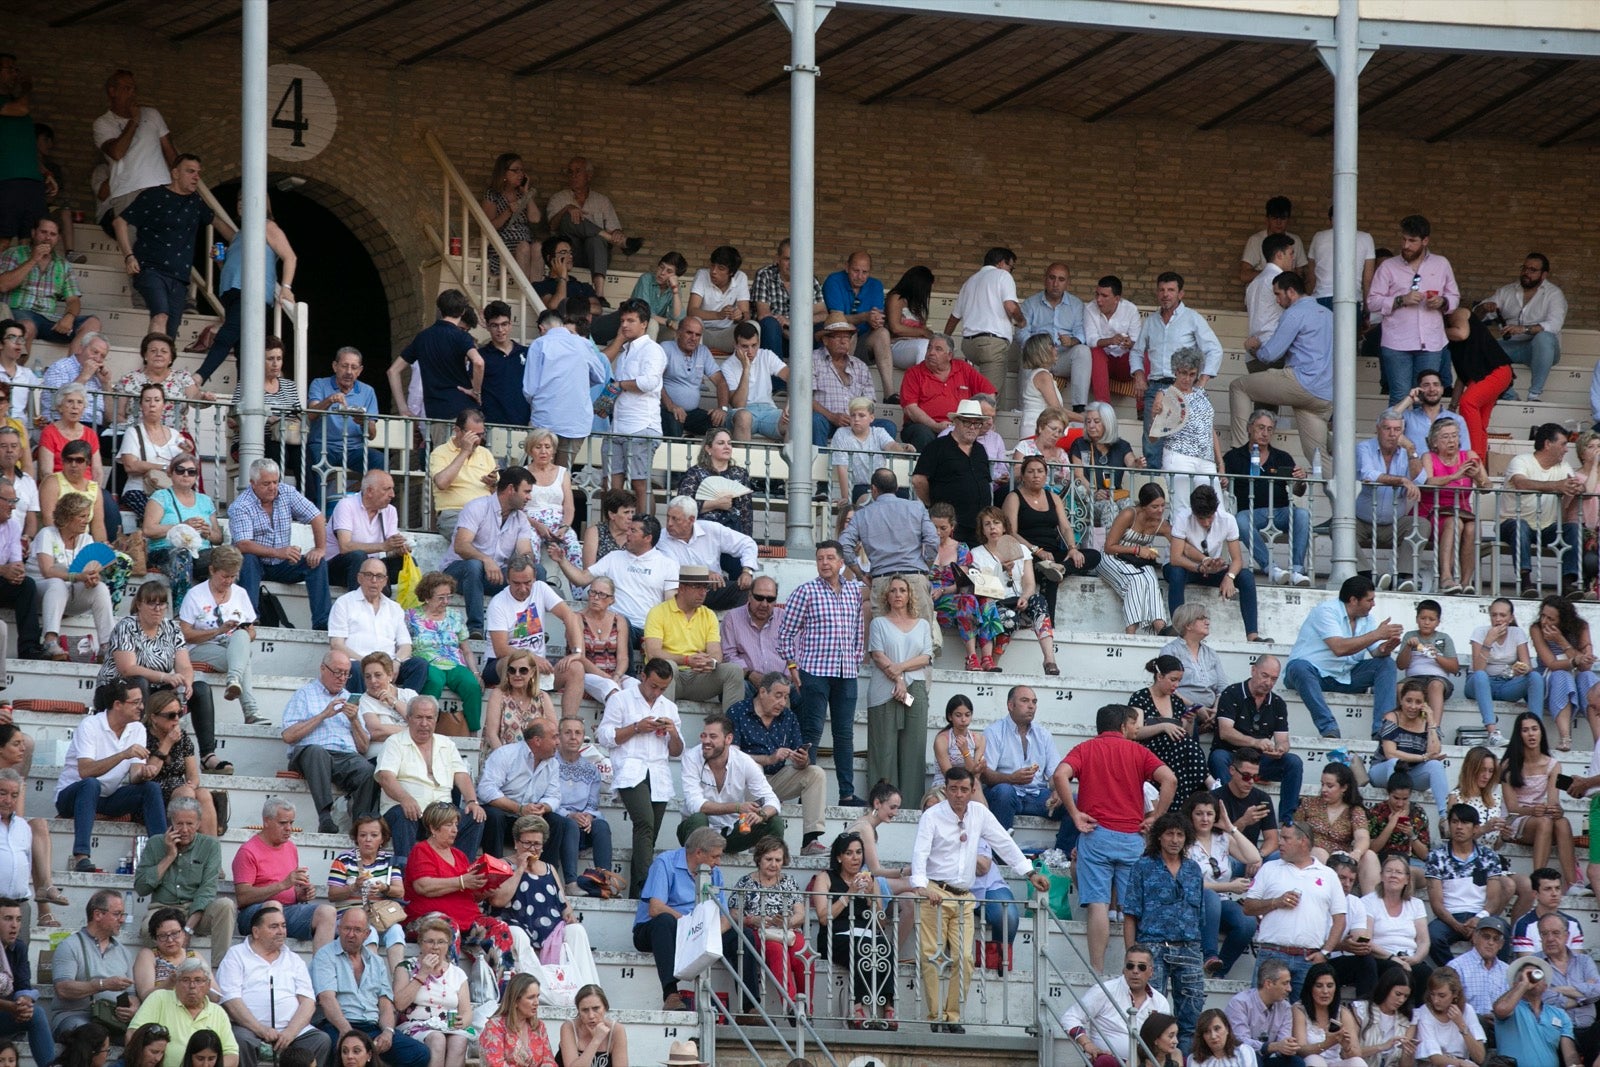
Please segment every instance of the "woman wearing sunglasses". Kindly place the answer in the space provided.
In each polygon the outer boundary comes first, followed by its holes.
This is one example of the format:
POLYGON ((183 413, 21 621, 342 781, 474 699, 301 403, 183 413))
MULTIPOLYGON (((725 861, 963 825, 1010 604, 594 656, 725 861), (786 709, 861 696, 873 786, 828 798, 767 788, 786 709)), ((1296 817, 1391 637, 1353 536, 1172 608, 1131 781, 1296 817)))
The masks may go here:
POLYGON ((485 719, 484 737, 491 750, 507 744, 521 744, 523 731, 536 718, 547 719, 553 731, 558 721, 550 695, 541 691, 538 671, 532 652, 519 648, 507 656, 502 667, 500 684, 489 691, 485 719))
POLYGON ((182 452, 166 463, 169 485, 151 493, 144 507, 140 526, 148 541, 149 567, 165 575, 173 588, 175 602, 181 604, 196 578, 205 574, 211 550, 224 542, 215 502, 198 488, 199 462, 190 452, 182 452), (194 551, 175 549, 167 536, 178 526, 191 528, 200 542, 194 551))
POLYGON ((38 486, 41 516, 52 515, 58 501, 73 496, 81 496, 88 504, 88 531, 96 541, 107 543, 105 516, 110 509, 92 472, 92 459, 95 453, 87 441, 80 440, 67 443, 62 449, 61 468, 49 476, 41 475, 38 486))
POLYGON ((200 762, 196 755, 194 742, 181 726, 182 710, 178 694, 171 690, 157 690, 146 700, 144 718, 150 752, 163 756, 162 769, 156 780, 162 791, 164 803, 181 796, 194 799, 200 806, 200 833, 210 836, 218 836, 218 817, 211 791, 200 786, 200 762))

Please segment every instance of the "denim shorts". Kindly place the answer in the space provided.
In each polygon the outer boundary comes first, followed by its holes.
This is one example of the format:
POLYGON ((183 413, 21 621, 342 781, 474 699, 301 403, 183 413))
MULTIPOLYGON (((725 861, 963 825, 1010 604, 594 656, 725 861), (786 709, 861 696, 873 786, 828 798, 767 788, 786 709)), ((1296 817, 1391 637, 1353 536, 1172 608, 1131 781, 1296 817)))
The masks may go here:
POLYGON ((773 404, 755 404, 739 410, 749 413, 752 419, 752 429, 755 434, 775 440, 779 438, 779 429, 782 412, 773 404))
POLYGON ((1127 881, 1133 865, 1145 852, 1144 840, 1139 833, 1121 833, 1101 827, 1079 837, 1076 871, 1079 880, 1078 893, 1080 904, 1109 904, 1114 881, 1118 900, 1127 900, 1127 881))

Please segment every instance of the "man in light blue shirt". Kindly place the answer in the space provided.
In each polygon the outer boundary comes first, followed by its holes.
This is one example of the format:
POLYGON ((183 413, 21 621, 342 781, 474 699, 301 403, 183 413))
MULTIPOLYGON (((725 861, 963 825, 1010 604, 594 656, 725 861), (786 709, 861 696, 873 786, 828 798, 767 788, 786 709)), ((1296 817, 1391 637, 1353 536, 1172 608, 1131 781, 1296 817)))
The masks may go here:
POLYGON ((1293 407, 1304 456, 1309 460, 1317 452, 1329 457, 1328 421, 1332 413, 1333 313, 1304 292, 1304 281, 1296 271, 1280 272, 1272 281, 1274 296, 1283 313, 1274 331, 1265 339, 1249 337, 1244 344, 1262 364, 1276 364, 1256 373, 1237 376, 1228 386, 1234 445, 1247 443, 1249 416, 1253 410, 1287 404, 1293 407))
POLYGON ((1066 290, 1070 284, 1070 272, 1064 263, 1054 262, 1047 267, 1043 290, 1023 300, 1020 307, 1027 324, 1016 331, 1015 339, 1018 346, 1024 345, 1033 336, 1043 334, 1050 336, 1055 343, 1057 358, 1052 374, 1070 379, 1070 402, 1074 411, 1083 411, 1088 401, 1092 366, 1092 353, 1084 340, 1084 303, 1066 290))
MULTIPOLYGON (((573 831, 572 821, 556 812, 561 800, 560 763, 557 757, 557 730, 546 719, 536 719, 522 730, 523 743, 500 745, 484 761, 478 782, 478 795, 487 815, 483 838, 484 851, 499 857, 516 821, 524 815, 539 815, 550 825, 542 854, 557 867, 565 834, 573 831)), ((578 871, 565 872, 564 884, 575 881, 578 871)))
POLYGON ((1369 578, 1359 575, 1344 580, 1337 601, 1327 600, 1311 609, 1302 625, 1286 666, 1285 683, 1302 697, 1322 737, 1341 737, 1339 726, 1324 697, 1324 692, 1373 693, 1372 734, 1375 738, 1383 716, 1396 707, 1396 668, 1391 655, 1399 643, 1404 627, 1387 619, 1377 624, 1370 618, 1375 601, 1375 587, 1369 578))
MULTIPOLYGON (((652 953, 664 998, 662 1011, 687 1011, 686 1003, 679 995, 674 969, 678 920, 693 913, 697 897, 696 876, 701 867, 709 867, 710 882, 725 905, 726 897, 720 863, 727 844, 719 830, 708 826, 691 831, 684 847, 659 854, 651 863, 636 909, 633 940, 636 951, 652 953)), ((724 958, 731 961, 739 950, 739 934, 724 916, 722 920, 721 940, 724 958)), ((747 985, 753 990, 761 987, 754 967, 744 972, 747 985)), ((746 942, 743 962, 747 966, 758 961, 755 951, 746 942)))
POLYGON ((332 814, 334 784, 339 786, 347 793, 352 819, 377 812, 378 788, 375 779, 375 765, 366 756, 369 739, 358 712, 357 702, 344 686, 350 671, 350 658, 343 652, 331 650, 324 655, 317 678, 293 693, 285 708, 281 736, 289 748, 288 768, 302 774, 313 797, 319 820, 318 833, 340 832, 332 814))
POLYGON ((1389 549, 1387 570, 1379 567, 1378 588, 1385 591, 1397 582, 1399 591, 1410 592, 1416 587, 1410 573, 1398 573, 1403 548, 1414 560, 1418 549, 1413 539, 1416 522, 1415 509, 1420 497, 1420 488, 1410 475, 1411 453, 1402 445, 1403 419, 1389 410, 1378 418, 1376 437, 1357 443, 1357 497, 1355 506, 1358 544, 1364 548, 1389 549))
POLYGON ((1419 456, 1428 450, 1427 438, 1434 422, 1442 417, 1457 423, 1463 448, 1467 447, 1470 439, 1468 426, 1464 417, 1446 407, 1443 381, 1438 371, 1424 370, 1417 373, 1417 383, 1404 399, 1390 409, 1403 417, 1403 447, 1419 456))
POLYGON ((531 405, 531 424, 551 430, 559 437, 556 464, 570 467, 572 454, 593 429, 594 418, 591 388, 610 381, 610 365, 593 342, 567 325, 558 323, 529 345, 521 389, 531 405))
POLYGON ((1048 729, 1035 722, 1038 700, 1034 690, 1026 686, 1014 686, 1008 691, 1006 703, 1008 717, 991 723, 984 731, 986 759, 981 778, 990 811, 1007 831, 1011 830, 1016 816, 1021 814, 1058 820, 1057 847, 1069 852, 1076 842, 1076 828, 1071 819, 1065 819, 1065 806, 1050 807, 1052 776, 1061 759, 1048 729))
POLYGON ((336 1045, 344 1032, 354 1029, 372 1038, 385 1063, 398 1067, 428 1067, 429 1049, 416 1039, 397 1032, 392 982, 384 958, 365 946, 370 926, 365 908, 353 905, 340 914, 337 941, 323 946, 313 956, 310 968, 312 985, 325 1020, 316 1026, 336 1045))
POLYGON ((729 390, 711 350, 701 341, 705 327, 697 316, 686 316, 680 321, 674 339, 660 345, 666 357, 661 396, 663 434, 668 437, 701 436, 714 426, 727 424, 729 390), (702 401, 702 384, 708 380, 713 384, 716 398, 715 406, 707 410, 702 401))
MULTIPOLYGON (((364 359, 358 349, 346 345, 337 351, 333 364, 333 375, 313 380, 308 387, 307 413, 310 424, 310 455, 308 465, 325 465, 327 470, 342 468, 350 472, 350 481, 358 481, 367 469, 387 469, 383 450, 367 447, 367 441, 376 436, 379 407, 375 391, 360 379, 364 359)), ((324 474, 319 471, 308 476, 305 495, 315 503, 321 504, 324 474)))
POLYGON ((1162 441, 1149 439, 1148 432, 1153 414, 1153 399, 1156 393, 1174 383, 1171 359, 1173 352, 1189 347, 1199 350, 1204 360, 1197 384, 1202 388, 1220 371, 1224 351, 1213 330, 1203 317, 1183 303, 1184 279, 1179 273, 1168 271, 1157 276, 1156 287, 1158 310, 1146 316, 1128 360, 1135 389, 1143 394, 1144 454, 1148 468, 1161 468, 1162 441))

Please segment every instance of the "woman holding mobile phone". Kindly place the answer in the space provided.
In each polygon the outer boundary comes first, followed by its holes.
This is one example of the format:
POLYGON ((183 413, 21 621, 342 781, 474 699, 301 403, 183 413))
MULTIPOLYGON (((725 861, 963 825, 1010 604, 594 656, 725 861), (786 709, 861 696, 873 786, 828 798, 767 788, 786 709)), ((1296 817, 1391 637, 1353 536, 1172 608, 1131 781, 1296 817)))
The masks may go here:
POLYGON ((1331 964, 1325 962, 1313 965, 1303 979, 1300 1002, 1293 1006, 1293 1037, 1299 1044, 1298 1055, 1304 1058, 1306 1067, 1355 1067, 1363 1061, 1351 1055, 1356 1037, 1355 1021, 1349 1010, 1341 1005, 1339 984, 1331 964))
POLYGON ((1183 665, 1176 657, 1162 654, 1147 662, 1144 669, 1153 677, 1151 685, 1130 695, 1128 704, 1144 713, 1143 722, 1135 738, 1171 768, 1178 780, 1176 796, 1188 797, 1207 788, 1208 768, 1205 753, 1194 736, 1197 707, 1191 705, 1178 694, 1184 675, 1183 665))
MULTIPOLYGON (((542 220, 537 191, 521 157, 515 153, 507 152, 498 156, 494 164, 488 188, 479 206, 530 282, 543 281, 544 274, 541 257, 537 255, 538 247, 534 240, 534 229, 542 220)), ((499 254, 491 248, 489 252, 489 268, 492 275, 498 275, 500 271, 499 254)))

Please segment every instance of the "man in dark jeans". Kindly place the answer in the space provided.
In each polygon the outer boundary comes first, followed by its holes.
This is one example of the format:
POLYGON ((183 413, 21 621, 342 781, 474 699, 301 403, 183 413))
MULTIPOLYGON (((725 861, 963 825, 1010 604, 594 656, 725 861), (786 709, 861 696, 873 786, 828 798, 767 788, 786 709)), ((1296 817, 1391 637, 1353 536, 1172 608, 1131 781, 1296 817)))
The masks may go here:
POLYGON ((30 659, 43 658, 41 625, 36 582, 25 571, 26 557, 21 544, 20 523, 14 525, 11 520, 19 499, 15 485, 10 478, 0 478, 0 605, 14 608, 18 629, 18 651, 21 658, 30 659))
MULTIPOLYGON (((651 864, 637 907, 633 938, 636 950, 653 954, 664 998, 662 1011, 690 1010, 680 993, 674 971, 678 921, 692 913, 696 905, 698 871, 709 866, 711 883, 722 898, 723 877, 719 865, 726 845, 720 831, 706 825, 690 833, 684 847, 661 853, 651 864)), ((740 966, 743 980, 752 991, 759 990, 759 956, 747 940, 740 966)), ((733 960, 741 947, 738 932, 723 915, 721 937, 724 960, 733 960)))

